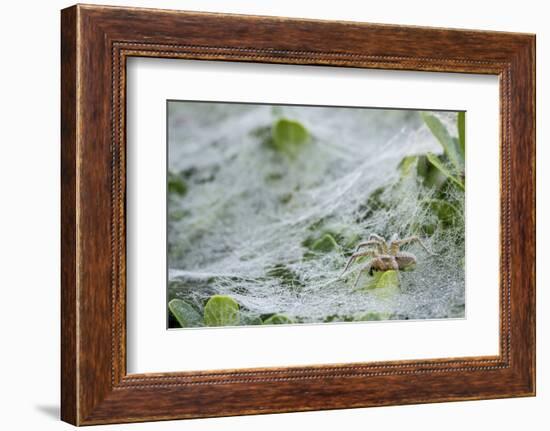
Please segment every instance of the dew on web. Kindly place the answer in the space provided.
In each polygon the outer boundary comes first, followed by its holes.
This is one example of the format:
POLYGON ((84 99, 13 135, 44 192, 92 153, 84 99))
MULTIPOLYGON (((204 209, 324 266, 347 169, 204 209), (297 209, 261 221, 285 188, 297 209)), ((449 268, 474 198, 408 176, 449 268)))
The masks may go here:
MULTIPOLYGON (((370 312, 382 313, 392 319, 415 319, 463 317, 465 296, 464 245, 464 195, 450 189, 455 214, 452 225, 443 226, 429 204, 436 201, 433 190, 427 187, 414 174, 404 175, 399 165, 405 157, 429 153, 442 154, 442 149, 415 111, 281 106, 245 105, 177 102, 169 106, 169 170, 183 176, 186 184, 185 196, 169 196, 168 220, 169 297, 185 299, 199 308, 214 294, 229 295, 238 302, 244 315, 257 316, 282 313, 298 322, 315 323, 350 320, 370 312), (341 277, 342 270, 356 244, 372 233, 388 238, 395 234, 400 238, 420 234, 425 245, 437 255, 431 256, 417 243, 403 249, 416 255, 417 263, 413 271, 399 271, 400 293, 389 300, 357 288, 353 283, 364 261, 352 266, 345 277, 341 277), (312 137, 294 158, 280 153, 265 145, 265 131, 280 116, 298 121, 306 127, 312 137)), ((438 118, 452 130, 456 113, 437 113, 438 118)))

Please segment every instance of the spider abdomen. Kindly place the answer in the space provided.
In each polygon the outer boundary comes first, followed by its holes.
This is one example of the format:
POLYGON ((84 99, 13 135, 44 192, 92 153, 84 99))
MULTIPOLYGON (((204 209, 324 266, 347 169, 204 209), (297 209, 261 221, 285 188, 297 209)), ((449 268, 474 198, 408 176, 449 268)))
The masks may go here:
POLYGON ((378 271, 383 272, 391 270, 398 270, 399 266, 394 256, 386 255, 380 255, 380 256, 373 258, 371 262, 370 274, 372 275, 373 271, 378 271))
POLYGON ((404 252, 400 252, 396 254, 395 259, 397 263, 400 270, 405 270, 414 268, 416 264, 416 258, 412 253, 404 252))

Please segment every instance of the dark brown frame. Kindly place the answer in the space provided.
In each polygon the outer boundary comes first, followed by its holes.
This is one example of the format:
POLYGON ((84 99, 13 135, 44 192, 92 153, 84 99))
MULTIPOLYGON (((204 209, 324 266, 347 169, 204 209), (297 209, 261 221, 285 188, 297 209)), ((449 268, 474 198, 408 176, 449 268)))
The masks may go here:
POLYGON ((535 395, 535 35, 340 22, 78 5, 62 11, 61 43, 62 51, 62 150, 62 326, 61 419, 76 425, 297 411, 526 396, 535 395), (493 74, 500 76, 501 170, 500 352, 499 356, 279 368, 127 375, 125 349, 125 66, 127 57, 136 56, 429 71, 493 74))

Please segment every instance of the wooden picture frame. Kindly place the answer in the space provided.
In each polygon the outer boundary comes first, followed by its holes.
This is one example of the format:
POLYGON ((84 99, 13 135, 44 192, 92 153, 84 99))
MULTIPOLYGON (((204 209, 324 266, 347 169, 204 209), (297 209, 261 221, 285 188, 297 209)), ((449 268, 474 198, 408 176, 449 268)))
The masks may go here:
POLYGON ((62 172, 62 237, 61 416, 64 421, 78 425, 330 409, 527 396, 535 395, 535 35, 386 25, 79 5, 62 10, 61 42, 62 172), (128 375, 126 371, 125 192, 125 64, 130 56, 349 67, 400 70, 454 72, 498 75, 500 79, 501 214, 500 223, 500 355, 494 356, 256 369, 128 375))

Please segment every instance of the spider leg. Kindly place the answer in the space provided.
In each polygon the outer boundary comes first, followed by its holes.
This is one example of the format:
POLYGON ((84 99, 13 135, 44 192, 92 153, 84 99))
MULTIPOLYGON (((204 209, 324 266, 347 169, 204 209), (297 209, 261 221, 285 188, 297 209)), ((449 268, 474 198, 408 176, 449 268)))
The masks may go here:
POLYGON ((371 233, 369 236, 369 240, 372 239, 376 239, 378 241, 384 242, 385 244, 386 240, 384 238, 379 235, 375 233, 371 233))
POLYGON ((372 256, 376 254, 375 250, 367 250, 369 251, 361 252, 357 252, 351 255, 344 269, 340 275, 339 277, 341 277, 347 270, 353 262, 356 259, 360 257, 373 255, 372 256))
POLYGON ((407 252, 400 251, 395 254, 395 259, 398 264, 400 270, 404 270, 412 266, 416 265, 416 257, 414 254, 407 252))
POLYGON ((434 256, 438 255, 432 252, 432 251, 428 249, 418 236, 413 236, 400 240, 392 241, 392 245, 397 245, 397 247, 407 244, 413 243, 415 242, 419 243, 424 250, 429 254, 433 256, 434 256))
POLYGON ((374 262, 377 258, 373 258, 375 259, 371 259, 365 266, 360 269, 354 283, 353 287, 356 288, 359 281, 363 272, 370 272, 370 270, 374 262))
POLYGON ((371 233, 369 236, 369 240, 374 240, 378 241, 379 247, 379 252, 382 253, 387 254, 389 249, 388 248, 388 242, 381 236, 375 233, 371 233))
POLYGON ((366 247, 371 245, 375 245, 379 250, 380 252, 381 245, 379 240, 377 240, 369 239, 368 241, 362 242, 358 244, 355 250, 355 252, 359 251, 361 248, 366 247))

